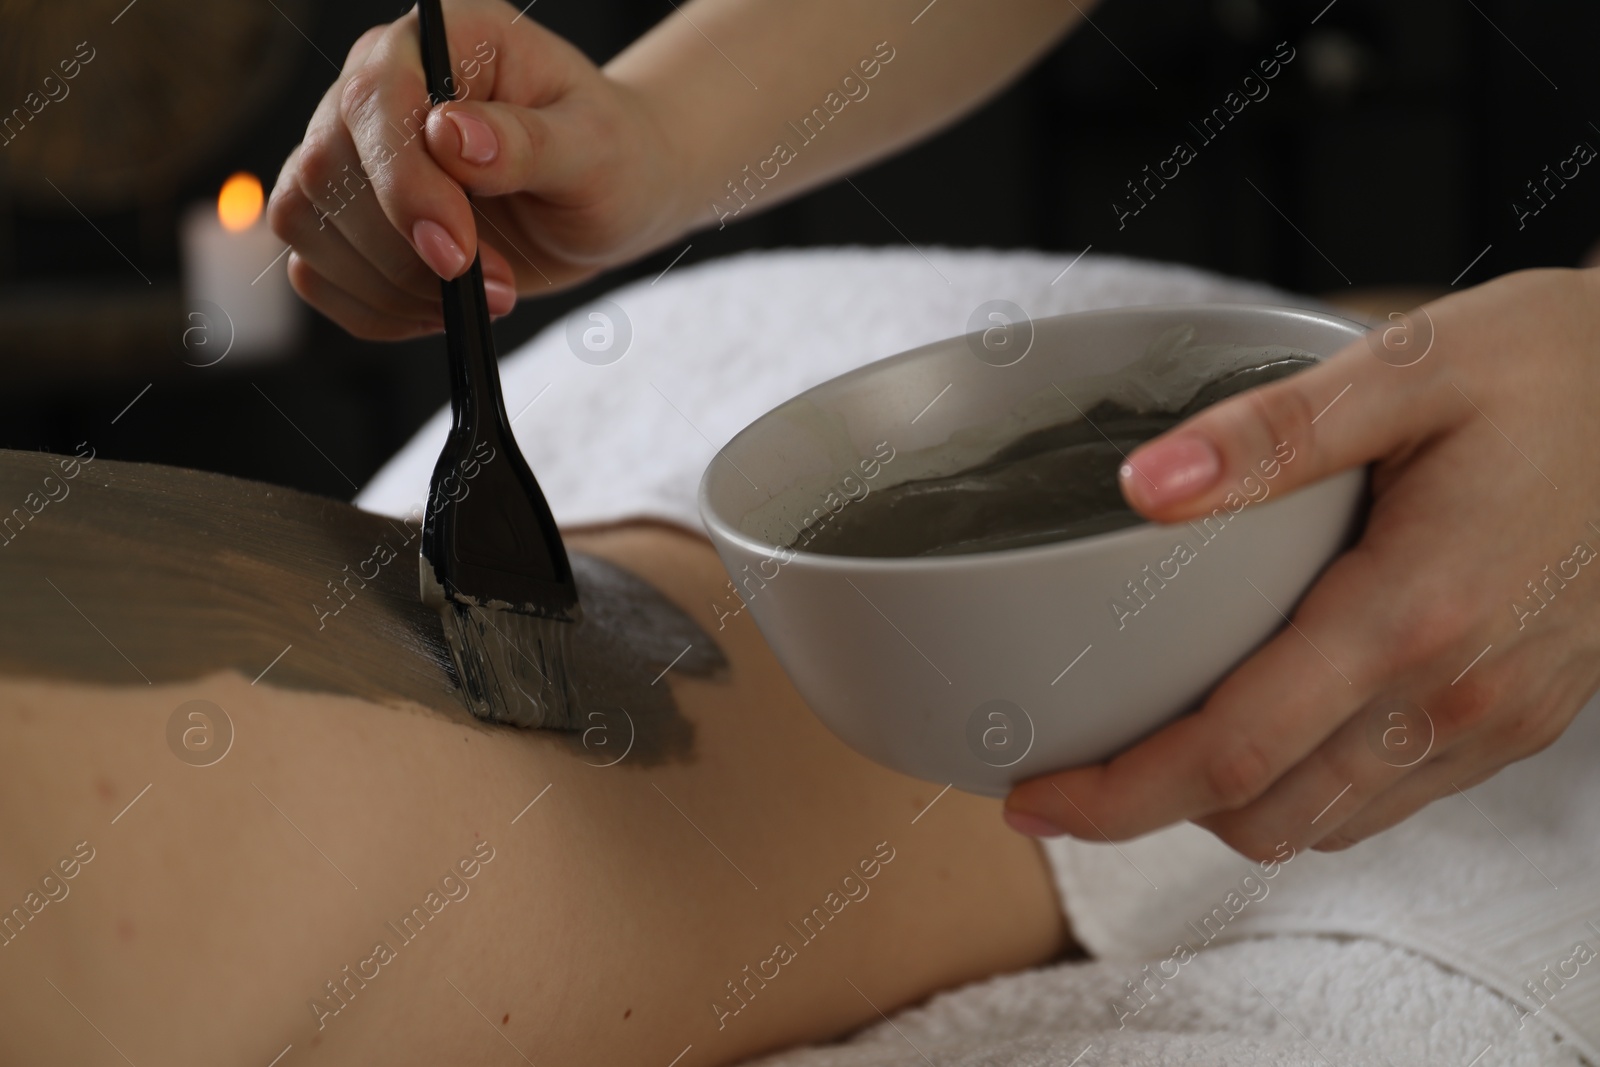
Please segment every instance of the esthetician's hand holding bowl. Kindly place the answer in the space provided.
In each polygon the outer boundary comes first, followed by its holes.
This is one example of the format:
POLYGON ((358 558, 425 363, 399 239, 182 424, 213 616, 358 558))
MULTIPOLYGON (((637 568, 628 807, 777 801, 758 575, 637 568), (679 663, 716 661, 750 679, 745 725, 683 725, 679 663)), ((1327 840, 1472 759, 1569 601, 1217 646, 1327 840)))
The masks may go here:
POLYGON ((1372 511, 1362 539, 1327 568, 1279 634, 1217 686, 1203 706, 1105 763, 1035 778, 1016 787, 1006 801, 1007 821, 1023 832, 1121 840, 1191 819, 1252 859, 1267 857, 1281 841, 1328 850, 1347 847, 1551 744, 1600 682, 1600 269, 1519 272, 1432 303, 1303 373, 1222 402, 1133 452, 1120 477, 1128 501, 1153 521, 1177 522, 1211 513, 1256 457, 1286 439, 1297 451, 1280 491, 1372 462, 1372 511))

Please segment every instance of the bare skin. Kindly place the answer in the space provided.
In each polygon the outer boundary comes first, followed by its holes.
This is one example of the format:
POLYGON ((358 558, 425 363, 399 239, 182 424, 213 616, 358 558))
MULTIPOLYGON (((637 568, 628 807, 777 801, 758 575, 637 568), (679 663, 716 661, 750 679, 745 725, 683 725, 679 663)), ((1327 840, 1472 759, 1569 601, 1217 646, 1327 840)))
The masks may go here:
MULTIPOLYGON (((890 773, 859 758, 816 724, 747 620, 715 634, 731 666, 721 679, 662 678, 696 731, 692 757, 649 768, 584 751, 551 734, 485 726, 434 710, 277 688, 230 671, 179 683, 108 687, 12 675, 0 681, 1 907, 44 905, 0 946, 0 1060, 13 1063, 267 1063, 292 1044, 282 1063, 501 1063, 527 1060, 568 1064, 665 1063, 721 1064, 791 1043, 833 1037, 944 987, 1051 959, 1069 943, 1038 848, 999 826, 995 802, 949 793, 890 773), (174 708, 196 698, 224 707, 235 734, 225 756, 208 767, 180 761, 166 739, 174 708), (839 909, 808 943, 793 926, 818 907, 839 909), (434 911, 408 944, 392 926, 419 905, 434 911), (779 941, 794 947, 788 963, 768 964, 779 941), (746 982, 743 1009, 725 983, 746 982), (394 958, 373 963, 380 940, 394 958), (762 985, 745 967, 777 975, 762 985), (325 987, 345 980, 343 1002, 325 987)), ((716 595, 726 576, 704 540, 656 526, 629 526, 573 537, 572 546, 629 568, 692 613, 716 595)), ((0 629, 27 626, 0 607, 0 629)))

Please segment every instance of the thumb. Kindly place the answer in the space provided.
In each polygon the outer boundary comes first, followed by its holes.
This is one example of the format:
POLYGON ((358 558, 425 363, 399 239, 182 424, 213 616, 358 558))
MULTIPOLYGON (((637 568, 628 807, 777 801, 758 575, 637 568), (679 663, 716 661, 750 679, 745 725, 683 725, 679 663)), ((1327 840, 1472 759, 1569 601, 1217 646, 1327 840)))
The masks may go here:
POLYGON ((592 157, 592 136, 580 135, 550 109, 538 109, 500 102, 466 102, 444 104, 432 112, 427 123, 428 151, 441 168, 471 194, 489 197, 523 192, 538 193, 568 189, 579 183, 592 157))
MULTIPOLYGON (((1120 488, 1130 505, 1147 518, 1163 523, 1180 522, 1209 512, 1232 495, 1246 495, 1261 479, 1272 479, 1278 490, 1292 490, 1405 449, 1433 434, 1445 416, 1424 401, 1440 360, 1399 363, 1392 328, 1374 330, 1317 366, 1218 403, 1132 451, 1119 471, 1120 488)), ((1431 341, 1431 320, 1422 308, 1411 314, 1419 324, 1426 320, 1431 341)), ((1415 345, 1403 357, 1411 360, 1415 345)))

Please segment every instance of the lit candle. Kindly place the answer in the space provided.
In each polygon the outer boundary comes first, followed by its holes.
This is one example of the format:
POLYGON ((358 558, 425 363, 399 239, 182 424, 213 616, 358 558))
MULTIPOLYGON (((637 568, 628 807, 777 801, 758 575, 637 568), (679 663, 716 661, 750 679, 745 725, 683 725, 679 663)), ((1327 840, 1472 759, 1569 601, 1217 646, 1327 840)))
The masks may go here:
POLYGON ((215 204, 195 204, 185 213, 181 225, 185 298, 183 343, 188 363, 207 367, 228 357, 268 357, 285 353, 298 335, 302 310, 287 280, 285 246, 270 230, 263 217, 263 191, 256 176, 241 172, 227 179, 215 204))

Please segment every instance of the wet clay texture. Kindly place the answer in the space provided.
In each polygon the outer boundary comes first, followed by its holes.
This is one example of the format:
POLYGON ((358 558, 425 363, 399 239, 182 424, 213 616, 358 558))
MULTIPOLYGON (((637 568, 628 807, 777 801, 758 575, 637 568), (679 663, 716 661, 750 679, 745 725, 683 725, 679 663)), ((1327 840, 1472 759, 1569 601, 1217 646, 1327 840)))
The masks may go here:
MULTIPOLYGON (((420 517, 402 520, 368 513, 334 500, 216 474, 99 459, 84 447, 75 458, 0 449, 0 673, 117 685, 161 684, 231 669, 262 685, 347 695, 393 706, 418 705, 475 724, 464 703, 437 611, 421 603, 416 583, 420 517)), ((573 554, 585 617, 567 640, 570 670, 586 711, 582 730, 562 734, 574 748, 585 745, 585 732, 603 726, 609 751, 626 751, 641 765, 691 757, 695 729, 676 706, 662 670, 705 677, 726 666, 721 651, 705 632, 650 585, 613 563, 573 554)))
POLYGON ((911 557, 964 554, 1027 547, 1109 532, 1146 521, 1127 505, 1118 486, 1118 470, 1125 456, 1142 443, 1172 428, 1195 412, 1230 395, 1296 372, 1313 362, 1307 358, 1284 358, 1235 371, 1203 386, 1174 411, 1137 411, 1111 400, 1101 401, 1078 418, 1026 433, 977 464, 944 476, 913 479, 873 492, 844 508, 830 521, 789 546, 820 554, 866 557, 911 557))

